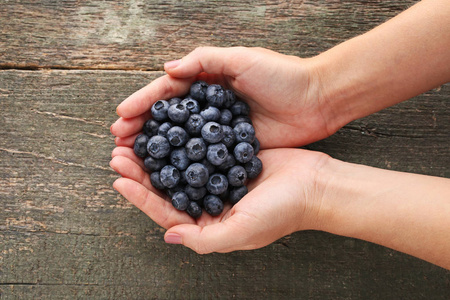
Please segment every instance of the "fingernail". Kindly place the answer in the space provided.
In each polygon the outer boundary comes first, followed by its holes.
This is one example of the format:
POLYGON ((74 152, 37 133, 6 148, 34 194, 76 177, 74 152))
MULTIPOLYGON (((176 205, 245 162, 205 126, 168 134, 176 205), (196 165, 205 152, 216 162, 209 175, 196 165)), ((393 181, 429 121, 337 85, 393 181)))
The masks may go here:
POLYGON ((175 233, 170 233, 166 235, 164 239, 166 243, 171 244, 181 244, 182 242, 181 236, 175 233))
POLYGON ((167 69, 171 69, 175 68, 181 63, 181 59, 177 59, 179 60, 175 60, 167 62, 164 64, 164 68, 167 69))

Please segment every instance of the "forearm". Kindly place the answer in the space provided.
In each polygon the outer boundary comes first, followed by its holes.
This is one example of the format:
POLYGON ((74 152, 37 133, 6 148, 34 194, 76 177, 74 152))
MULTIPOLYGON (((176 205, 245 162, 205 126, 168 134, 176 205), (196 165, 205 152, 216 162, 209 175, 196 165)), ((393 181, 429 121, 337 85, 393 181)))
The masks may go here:
POLYGON ((321 229, 335 234, 352 237, 376 243, 415 256, 446 268, 450 270, 450 179, 391 171, 337 161, 330 158, 330 162, 322 170, 321 178, 326 191, 322 199, 321 210, 324 216, 321 229))
POLYGON ((450 6, 448 0, 424 0, 383 24, 364 34, 349 40, 327 51, 312 59, 317 75, 319 88, 321 92, 320 99, 324 105, 324 113, 336 129, 355 119, 365 116, 397 103, 415 96, 440 85, 450 80, 450 17, 450 6))

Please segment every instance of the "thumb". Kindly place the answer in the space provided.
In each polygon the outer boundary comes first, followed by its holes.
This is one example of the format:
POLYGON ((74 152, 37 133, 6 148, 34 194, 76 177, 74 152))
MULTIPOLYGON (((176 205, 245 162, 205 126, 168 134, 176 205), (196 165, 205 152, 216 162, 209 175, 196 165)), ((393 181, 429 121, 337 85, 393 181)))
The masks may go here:
POLYGON ((193 77, 203 72, 211 74, 221 74, 236 77, 243 69, 243 64, 248 62, 249 49, 244 47, 218 48, 220 47, 199 47, 181 59, 165 63, 164 66, 165 71, 172 77, 183 78, 193 77))
POLYGON ((165 234, 164 239, 166 243, 177 244, 182 244, 200 254, 206 254, 214 252, 229 252, 240 249, 244 249, 246 238, 235 222, 230 222, 228 218, 226 221, 202 227, 197 225, 187 224, 177 225, 169 229, 165 234))

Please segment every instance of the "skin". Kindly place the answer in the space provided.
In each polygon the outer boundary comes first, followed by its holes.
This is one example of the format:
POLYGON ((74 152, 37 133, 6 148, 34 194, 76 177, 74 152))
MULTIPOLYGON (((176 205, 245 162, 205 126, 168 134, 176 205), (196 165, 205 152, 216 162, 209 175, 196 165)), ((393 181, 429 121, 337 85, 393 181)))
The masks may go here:
POLYGON ((365 34, 345 42, 315 57, 307 59, 284 55, 260 48, 198 48, 183 58, 165 64, 166 75, 133 94, 117 107, 117 112, 120 117, 111 128, 117 147, 112 154, 111 167, 123 176, 114 183, 114 188, 166 230, 165 241, 169 243, 182 244, 199 253, 224 252, 262 247, 292 232, 309 229, 320 230, 369 241, 407 253, 448 269, 450 264, 450 179, 389 171, 338 161, 322 153, 290 148, 326 138, 347 123, 414 96, 450 80, 450 37, 449 6, 447 1, 429 0, 420 2, 396 17, 365 34), (175 210, 162 194, 151 186, 148 174, 143 171, 142 161, 133 154, 132 147, 135 137, 150 116, 148 110, 155 101, 185 94, 191 83, 199 79, 221 84, 231 88, 251 106, 251 115, 262 150, 258 156, 265 166, 259 177, 250 183, 248 194, 233 207, 226 206, 223 213, 216 218, 204 214, 197 220, 175 210))

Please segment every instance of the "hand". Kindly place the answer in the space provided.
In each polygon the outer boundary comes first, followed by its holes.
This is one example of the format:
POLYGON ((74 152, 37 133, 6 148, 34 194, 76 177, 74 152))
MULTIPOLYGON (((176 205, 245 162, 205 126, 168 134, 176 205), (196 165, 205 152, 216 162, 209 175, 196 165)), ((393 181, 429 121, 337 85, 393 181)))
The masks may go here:
MULTIPOLYGON (((166 63, 165 70, 171 76, 163 76, 131 96, 118 106, 117 112, 121 117, 111 129, 112 133, 118 137, 118 146, 128 136, 134 136, 141 128, 144 121, 150 117, 147 112, 153 103, 160 99, 165 99, 186 94, 191 83, 198 79, 221 84, 234 90, 238 96, 246 101, 251 107, 251 117, 259 140, 263 149, 268 148, 300 146, 327 137, 338 129, 324 113, 329 109, 324 107, 325 103, 319 100, 320 94, 317 87, 317 80, 310 60, 280 54, 266 49, 237 47, 233 48, 219 48, 206 47, 198 48, 180 60, 166 63)), ((122 145, 129 146, 129 142, 122 145)))
POLYGON ((111 167, 123 176, 114 183, 114 188, 161 226, 168 229, 165 235, 166 242, 184 245, 199 253, 222 252, 228 252, 236 250, 253 249, 265 246, 282 237, 295 231, 309 229, 319 229, 321 221, 320 212, 322 190, 317 183, 317 172, 330 158, 326 155, 318 152, 296 149, 286 149, 264 150, 260 152, 258 156, 264 164, 263 172, 248 185, 249 193, 232 207, 226 204, 223 213, 217 217, 213 217, 204 212, 200 218, 196 220, 188 216, 186 212, 177 211, 161 192, 157 191, 151 186, 148 173, 144 172, 141 160, 133 154, 132 149, 125 147, 118 147, 113 152, 111 167))

